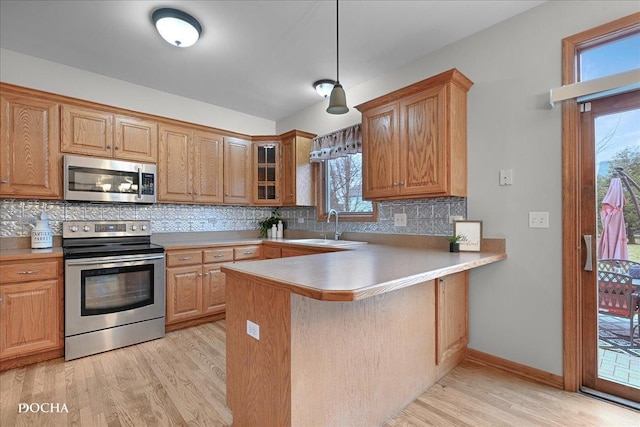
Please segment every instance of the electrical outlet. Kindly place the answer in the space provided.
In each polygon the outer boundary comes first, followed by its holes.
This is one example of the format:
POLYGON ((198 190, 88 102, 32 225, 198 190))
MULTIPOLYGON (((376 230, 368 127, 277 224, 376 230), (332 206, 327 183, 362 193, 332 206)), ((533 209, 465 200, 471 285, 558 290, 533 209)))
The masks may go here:
POLYGON ((260 332, 259 329, 259 325, 250 321, 251 320, 247 320, 247 334, 252 337, 259 341, 259 336, 260 332))
POLYGON ((299 219, 298 217, 298 222, 299 224, 303 224, 305 221, 305 219, 301 217, 299 219))
POLYGON ((407 217, 406 213, 398 213, 394 214, 394 225, 400 227, 406 227, 407 225, 407 217))
POLYGON ((499 185, 501 186, 512 185, 513 183, 513 171, 514 170, 510 169, 499 170, 499 185))
POLYGON ((529 212, 529 228, 549 228, 549 212, 529 212))

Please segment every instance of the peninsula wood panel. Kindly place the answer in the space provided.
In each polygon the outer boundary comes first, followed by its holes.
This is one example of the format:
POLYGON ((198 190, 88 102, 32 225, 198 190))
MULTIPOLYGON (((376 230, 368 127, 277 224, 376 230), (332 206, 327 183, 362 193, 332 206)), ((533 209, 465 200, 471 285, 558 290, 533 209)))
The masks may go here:
POLYGON ((62 171, 59 148, 60 133, 59 104, 51 101, 13 94, 4 90, 0 96, 0 196, 14 198, 62 199, 62 171))
POLYGON ((382 424, 400 411, 436 381, 435 358, 435 303, 434 280, 414 286, 355 302, 324 302, 296 295, 291 296, 291 426, 320 425, 370 426, 382 424))
MULTIPOLYGON (((291 417, 290 340, 290 296, 289 292, 268 286, 261 286, 241 276, 231 273, 227 277, 227 316, 226 320, 227 332, 226 350, 227 380, 227 405, 233 413, 233 426, 291 426, 291 417), (260 339, 257 340, 246 334, 247 319, 260 326, 260 339)), ((310 400, 316 399, 309 395, 310 400)))

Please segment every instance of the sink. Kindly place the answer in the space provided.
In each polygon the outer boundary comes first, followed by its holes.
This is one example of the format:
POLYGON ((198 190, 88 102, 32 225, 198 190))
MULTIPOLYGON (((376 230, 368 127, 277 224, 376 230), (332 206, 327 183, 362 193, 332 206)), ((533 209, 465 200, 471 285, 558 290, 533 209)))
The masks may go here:
POLYGON ((340 240, 322 239, 296 239, 288 241, 291 243, 300 244, 316 245, 336 247, 337 246, 343 246, 358 245, 367 244, 367 242, 359 241, 340 240))

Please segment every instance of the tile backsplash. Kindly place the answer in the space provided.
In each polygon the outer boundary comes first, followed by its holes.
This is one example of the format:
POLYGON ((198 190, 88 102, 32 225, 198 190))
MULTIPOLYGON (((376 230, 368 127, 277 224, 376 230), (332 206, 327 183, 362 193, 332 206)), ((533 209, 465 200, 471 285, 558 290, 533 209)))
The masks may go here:
MULTIPOLYGON (((47 213, 54 235, 62 235, 62 222, 70 220, 124 220, 128 219, 151 220, 153 232, 159 233, 246 230, 258 230, 258 221, 269 216, 273 208, 261 207, 186 205, 178 204, 130 205, 120 204, 82 203, 58 201, 2 199, 0 203, 0 237, 29 237, 31 232, 30 224, 44 211, 47 213)), ((466 198, 449 197, 445 198, 423 199, 383 202, 378 203, 378 222, 340 222, 340 229, 344 232, 357 232, 425 235, 449 235, 453 233, 453 227, 448 221, 449 215, 460 215, 466 218, 466 198), (407 213, 407 227, 394 227, 393 215, 397 213, 407 213)), ((288 229, 311 231, 322 234, 333 233, 334 225, 316 221, 316 207, 282 207, 280 212, 288 229)))

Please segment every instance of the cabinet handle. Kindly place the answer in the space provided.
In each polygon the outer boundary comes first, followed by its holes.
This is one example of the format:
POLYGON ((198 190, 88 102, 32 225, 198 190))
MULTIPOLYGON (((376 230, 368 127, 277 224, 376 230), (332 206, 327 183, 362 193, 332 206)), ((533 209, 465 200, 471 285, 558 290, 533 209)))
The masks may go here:
POLYGON ((209 276, 210 274, 210 272, 208 272, 203 275, 205 276, 209 276))
POLYGON ((179 259, 183 261, 191 260, 193 258, 191 257, 183 257, 179 259))
POLYGON ((397 182, 395 182, 391 185, 396 186, 398 185, 397 182))
POLYGON ((214 255, 214 258, 217 258, 224 257, 224 254, 218 254, 214 255))
POLYGON ((114 148, 115 150, 119 150, 119 146, 115 146, 114 148))
POLYGON ((193 193, 197 196, 198 194, 199 196, 199 192, 196 191, 196 192, 193 193))
POLYGON ((251 251, 248 251, 244 252, 244 255, 251 255, 254 253, 251 251))
POLYGON ((4 184, 8 184, 9 182, 9 181, 5 179, 6 180, 1 180, 0 183, 4 184))
POLYGON ((198 273, 198 277, 202 277, 204 275, 202 273, 198 273))
POLYGON ((111 145, 107 145, 106 147, 107 149, 111 149, 112 148, 111 145))
POLYGON ((4 299, 0 298, 0 302, 4 301, 2 300, 4 299))
POLYGON ((400 183, 399 183, 401 186, 404 185, 404 181, 400 181, 400 183))
POLYGON ((27 275, 36 274, 40 271, 38 270, 28 270, 26 271, 20 271, 16 273, 22 275, 27 275))
POLYGON ((229 193, 225 193, 225 197, 226 195, 227 197, 231 195, 229 193))

